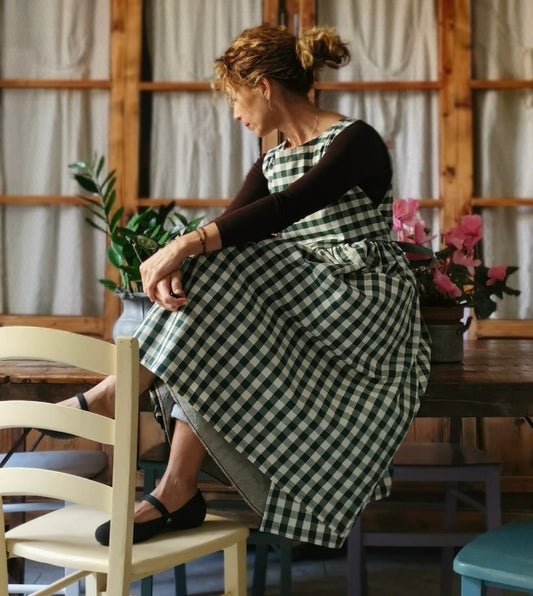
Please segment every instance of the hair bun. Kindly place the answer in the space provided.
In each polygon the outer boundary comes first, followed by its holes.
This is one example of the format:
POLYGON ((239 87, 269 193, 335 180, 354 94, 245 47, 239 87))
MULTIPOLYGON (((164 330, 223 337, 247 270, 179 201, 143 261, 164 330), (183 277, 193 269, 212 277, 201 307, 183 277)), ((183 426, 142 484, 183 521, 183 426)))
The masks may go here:
POLYGON ((327 27, 315 27, 303 32, 297 42, 296 47, 296 51, 300 61, 304 69, 316 71, 325 66, 337 69, 342 66, 348 63, 350 59, 350 53, 347 44, 342 41, 340 37, 333 28, 327 27))

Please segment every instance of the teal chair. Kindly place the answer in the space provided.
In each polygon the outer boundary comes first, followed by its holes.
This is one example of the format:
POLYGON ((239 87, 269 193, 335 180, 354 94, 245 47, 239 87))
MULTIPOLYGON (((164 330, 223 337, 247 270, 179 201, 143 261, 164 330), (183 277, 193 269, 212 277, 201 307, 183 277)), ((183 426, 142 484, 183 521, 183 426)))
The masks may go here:
POLYGON ((453 570, 461 576, 461 596, 483 596, 487 587, 493 587, 533 595, 533 518, 509 523, 480 535, 461 549, 454 559, 453 570))

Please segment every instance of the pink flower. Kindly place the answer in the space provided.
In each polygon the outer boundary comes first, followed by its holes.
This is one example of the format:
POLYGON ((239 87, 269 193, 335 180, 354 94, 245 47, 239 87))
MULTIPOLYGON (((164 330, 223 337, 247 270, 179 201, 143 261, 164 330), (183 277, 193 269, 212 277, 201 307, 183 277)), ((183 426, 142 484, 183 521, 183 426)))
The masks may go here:
POLYGON ((404 225, 410 227, 414 226, 418 219, 416 215, 418 207, 418 201, 415 199, 398 199, 393 202, 393 230, 399 232, 403 230, 404 225))
POLYGON ((471 252, 473 248, 479 241, 482 237, 482 219, 480 215, 466 215, 462 217, 461 226, 465 234, 465 247, 467 252, 471 252))
POLYGON ((505 281, 507 269, 507 265, 500 265, 489 268, 488 273, 489 278, 486 284, 488 286, 494 285, 498 281, 505 281))
POLYGON ((444 241, 447 246, 452 246, 459 250, 465 249, 469 254, 482 237, 482 223, 481 216, 477 215, 466 215, 462 217, 461 223, 451 230, 444 234, 444 241))
POLYGON ((469 274, 473 276, 475 272, 474 268, 481 265, 481 260, 472 258, 463 253, 461 250, 455 250, 452 256, 452 262, 455 264, 465 266, 468 270, 469 274))
POLYGON ((425 225, 422 220, 417 220, 414 226, 414 233, 413 235, 414 239, 414 243, 418 245, 422 245, 426 244, 430 242, 432 238, 426 234, 425 225))
POLYGON ((449 296, 453 298, 457 298, 461 296, 461 291, 457 285, 453 283, 449 277, 445 274, 435 269, 433 272, 433 280, 435 287, 441 294, 449 296))

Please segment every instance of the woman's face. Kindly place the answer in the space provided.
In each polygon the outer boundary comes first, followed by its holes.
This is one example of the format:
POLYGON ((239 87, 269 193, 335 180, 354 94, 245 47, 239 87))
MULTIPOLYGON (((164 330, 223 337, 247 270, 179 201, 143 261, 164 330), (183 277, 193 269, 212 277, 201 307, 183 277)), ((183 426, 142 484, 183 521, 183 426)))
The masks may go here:
POLYGON ((252 89, 242 87, 234 91, 230 95, 233 106, 233 115, 235 120, 240 121, 249 129, 259 137, 263 136, 275 128, 272 121, 273 115, 269 103, 265 97, 264 89, 259 87, 252 89))

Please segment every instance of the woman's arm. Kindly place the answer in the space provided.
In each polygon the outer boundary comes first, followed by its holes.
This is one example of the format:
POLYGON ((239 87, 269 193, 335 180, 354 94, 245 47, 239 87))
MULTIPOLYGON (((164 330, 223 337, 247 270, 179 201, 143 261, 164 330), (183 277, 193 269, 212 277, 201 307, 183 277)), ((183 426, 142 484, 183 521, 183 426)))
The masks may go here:
POLYGON ((359 120, 337 135, 319 162, 299 179, 282 192, 269 194, 254 202, 227 212, 214 220, 218 227, 223 247, 266 238, 308 215, 332 203, 354 186, 360 186, 376 204, 380 203, 390 184, 392 172, 388 151, 379 134, 369 125, 359 120))

